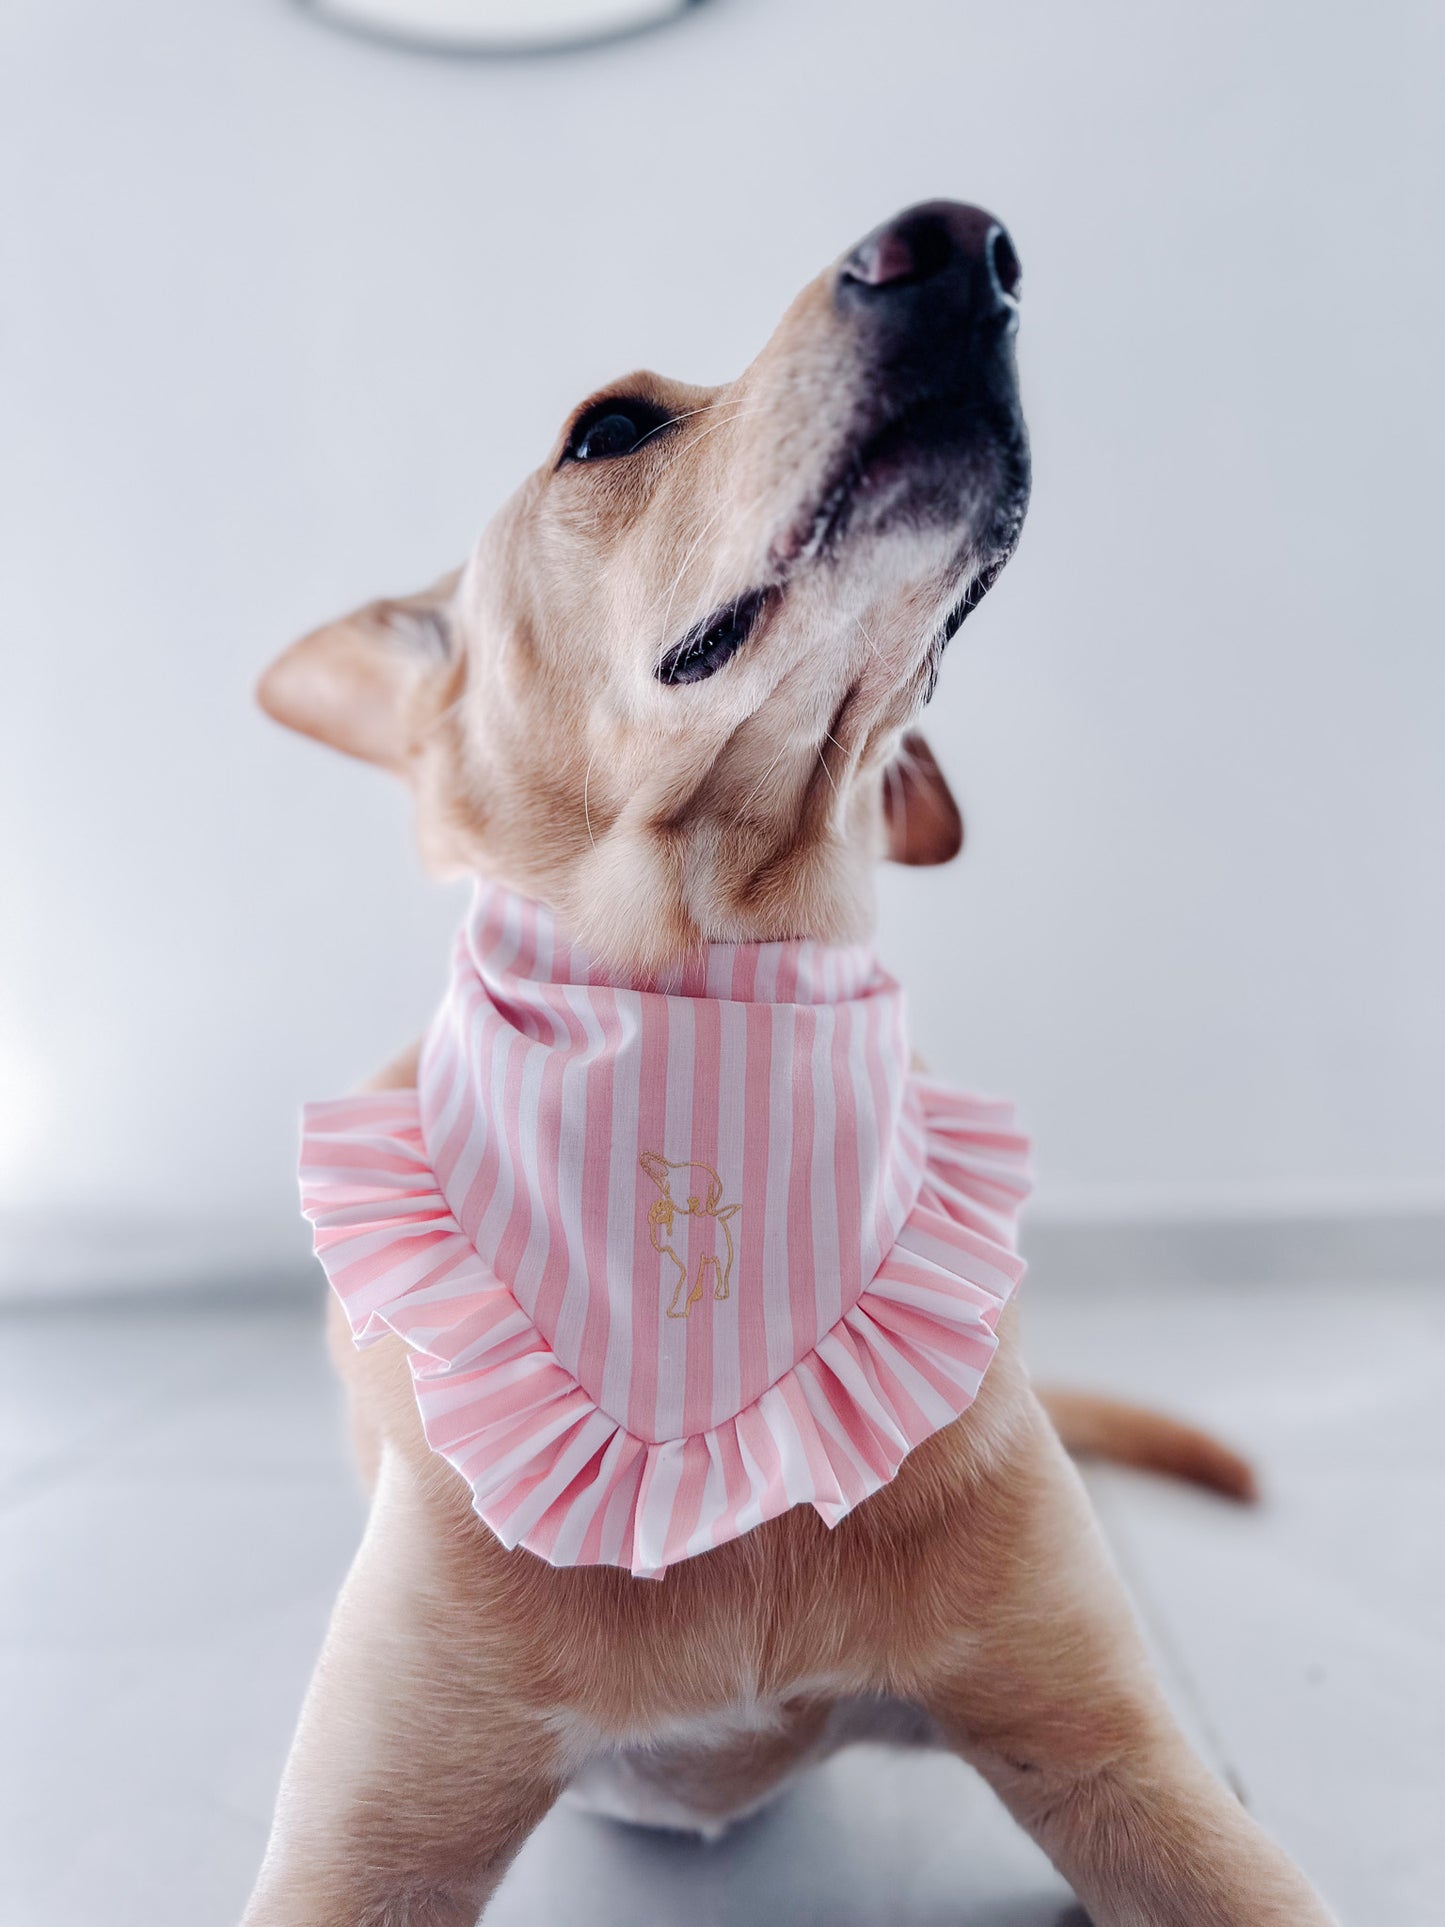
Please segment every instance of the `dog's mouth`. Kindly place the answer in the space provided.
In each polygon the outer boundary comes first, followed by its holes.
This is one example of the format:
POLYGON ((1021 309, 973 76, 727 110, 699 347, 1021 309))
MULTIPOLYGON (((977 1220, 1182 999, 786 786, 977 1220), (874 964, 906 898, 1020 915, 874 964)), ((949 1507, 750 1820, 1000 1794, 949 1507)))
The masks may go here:
POLYGON ((1027 502, 1029 479, 1026 435, 1015 403, 972 390, 931 394, 902 408, 856 438, 834 464, 822 487, 789 523, 774 546, 773 557, 782 571, 840 552, 851 534, 885 534, 893 529, 956 526, 963 541, 978 554, 1012 548, 1027 502))
POLYGON ((769 552, 769 581, 744 592, 707 614, 659 657, 655 678, 666 686, 694 684, 714 676, 745 648, 798 569, 839 556, 853 537, 885 534, 896 527, 958 529, 958 570, 967 583, 931 645, 937 655, 987 592, 1017 543, 1030 490, 1027 443, 1019 411, 971 392, 935 395, 911 404, 851 443, 819 489, 790 521, 769 552))

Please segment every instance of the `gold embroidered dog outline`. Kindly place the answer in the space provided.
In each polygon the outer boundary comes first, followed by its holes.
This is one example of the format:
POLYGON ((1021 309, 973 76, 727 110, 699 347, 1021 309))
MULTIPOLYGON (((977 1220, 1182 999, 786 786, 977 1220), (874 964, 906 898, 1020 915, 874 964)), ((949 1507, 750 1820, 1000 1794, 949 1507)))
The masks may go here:
POLYGON ((730 1280, 735 1256, 731 1222, 741 1209, 739 1204, 722 1205, 723 1184, 713 1167, 696 1160, 670 1161, 657 1152, 642 1152, 639 1162, 662 1195, 648 1207, 649 1234, 654 1250, 671 1260, 679 1274, 666 1314, 671 1318, 686 1318, 703 1297, 706 1274, 712 1272, 714 1300, 721 1301, 730 1297, 730 1280), (725 1244, 725 1260, 715 1255, 700 1256, 692 1285, 682 1306, 678 1305, 689 1282, 688 1266, 669 1241, 677 1216, 694 1218, 711 1217, 721 1225, 725 1244), (685 1206, 678 1204, 670 1191, 672 1172, 699 1172, 708 1179, 705 1198, 689 1195, 685 1206))

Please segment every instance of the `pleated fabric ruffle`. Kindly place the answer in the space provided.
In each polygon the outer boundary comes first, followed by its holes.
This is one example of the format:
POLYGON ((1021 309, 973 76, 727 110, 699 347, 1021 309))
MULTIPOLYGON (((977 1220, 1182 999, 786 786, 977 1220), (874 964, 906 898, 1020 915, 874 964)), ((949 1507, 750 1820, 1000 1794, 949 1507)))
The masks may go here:
POLYGON ((467 1481, 477 1514, 507 1547, 522 1546, 558 1566, 611 1564, 650 1578, 799 1504, 811 1504, 830 1527, 893 1477, 906 1454, 972 1404, 994 1353, 999 1314, 1023 1275, 1013 1227, 1029 1186, 1027 1141, 1015 1128, 1012 1108, 917 1076, 909 1081, 925 1133, 927 1163, 917 1202, 873 1279, 822 1339, 754 1401, 708 1431, 653 1442, 638 1438, 604 1410, 556 1356, 513 1294, 493 1273, 452 1214, 427 1157, 415 1091, 368 1094, 314 1103, 305 1110, 301 1174, 303 1211, 315 1228, 315 1249, 360 1346, 395 1333, 407 1346, 426 1441, 467 1481))

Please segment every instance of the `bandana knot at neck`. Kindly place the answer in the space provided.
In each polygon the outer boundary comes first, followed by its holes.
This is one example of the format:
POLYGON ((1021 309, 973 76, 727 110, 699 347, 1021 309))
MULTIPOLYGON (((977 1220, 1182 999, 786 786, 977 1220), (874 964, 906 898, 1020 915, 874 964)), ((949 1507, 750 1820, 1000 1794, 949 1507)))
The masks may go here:
POLYGON ((903 992, 867 949, 798 942, 710 946, 668 977, 629 978, 603 968, 563 934, 545 906, 483 881, 455 946, 449 987, 423 1047, 417 1088, 309 1104, 303 1124, 302 1199, 318 1254, 360 1346, 394 1332, 407 1346, 425 1439, 470 1485, 476 1511, 506 1547, 523 1546, 556 1565, 615 1564, 649 1577, 806 1502, 830 1525, 891 1479, 908 1452, 968 1408, 995 1353, 998 1315, 1022 1276, 1013 1225, 1028 1188, 1028 1147, 1008 1105, 962 1094, 910 1071, 903 992))

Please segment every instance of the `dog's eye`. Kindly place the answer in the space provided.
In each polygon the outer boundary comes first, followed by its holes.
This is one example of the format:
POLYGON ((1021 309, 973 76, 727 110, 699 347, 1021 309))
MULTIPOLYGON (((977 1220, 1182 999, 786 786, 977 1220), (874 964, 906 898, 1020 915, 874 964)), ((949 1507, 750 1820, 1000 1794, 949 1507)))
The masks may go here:
POLYGON ((624 456, 632 453, 649 437, 668 424, 668 415, 651 404, 637 401, 610 399, 589 410, 574 426, 561 460, 583 462, 624 456))
POLYGON ((575 438, 570 451, 574 459, 582 461, 624 455, 634 451, 645 432, 641 425, 629 412, 615 411, 604 415, 590 423, 581 435, 575 438))

